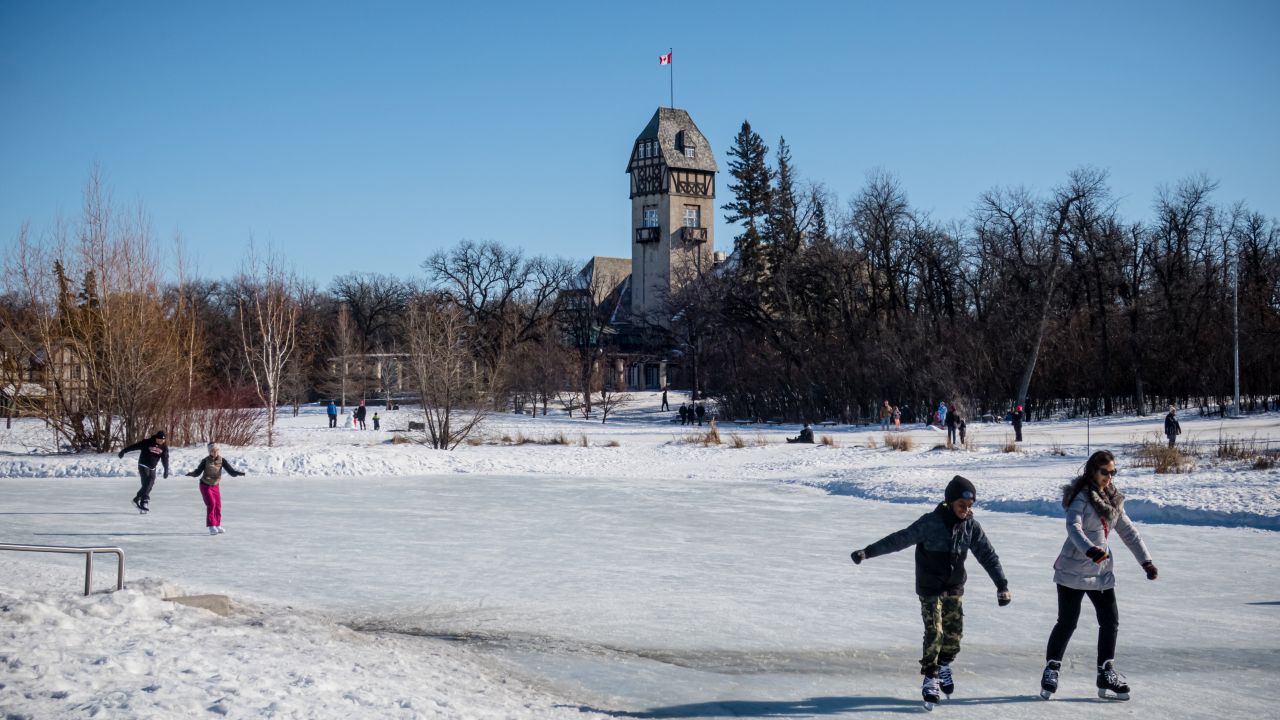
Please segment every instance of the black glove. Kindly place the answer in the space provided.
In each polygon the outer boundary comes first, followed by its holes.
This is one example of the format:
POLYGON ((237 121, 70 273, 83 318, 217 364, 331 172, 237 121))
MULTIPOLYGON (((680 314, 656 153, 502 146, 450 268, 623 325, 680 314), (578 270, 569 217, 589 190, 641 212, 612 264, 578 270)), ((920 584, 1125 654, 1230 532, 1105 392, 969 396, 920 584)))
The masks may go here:
POLYGON ((1086 553, 1089 558, 1096 564, 1102 563, 1108 556, 1107 551, 1100 547, 1094 547, 1090 548, 1086 553))
POLYGON ((118 458, 122 459, 124 457, 125 453, 122 451, 121 450, 118 454, 118 458))
POLYGON ((1011 602, 1011 592, 1007 589, 998 591, 997 595, 998 605, 1002 607, 1009 605, 1011 602))
POLYGON ((169 472, 167 469, 163 471, 163 478, 166 478, 166 480, 169 476, 169 472))
POLYGON ((1142 565, 1143 570, 1145 571, 1146 575, 1149 580, 1156 580, 1158 576, 1158 571, 1155 565, 1150 560, 1142 565))
POLYGON ((867 558, 866 551, 861 549, 860 550, 856 550, 851 553, 851 558, 855 564, 859 564, 867 558))

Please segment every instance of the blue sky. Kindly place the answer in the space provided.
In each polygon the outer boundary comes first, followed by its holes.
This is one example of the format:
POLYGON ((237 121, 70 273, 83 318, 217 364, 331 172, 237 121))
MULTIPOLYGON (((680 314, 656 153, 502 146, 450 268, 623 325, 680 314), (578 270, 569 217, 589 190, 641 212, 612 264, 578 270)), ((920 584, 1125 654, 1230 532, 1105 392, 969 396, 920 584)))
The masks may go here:
MULTIPOLYGON (((744 118, 773 146, 785 135, 802 177, 823 182, 844 201, 875 167, 898 175, 914 204, 942 220, 966 217, 979 191, 1015 184, 1046 191, 1081 164, 1107 168, 1126 215, 1146 218, 1156 187, 1202 171, 1220 181, 1219 202, 1242 201, 1272 217, 1280 214, 1280 2, 948 2, 452 3, 440 9, 427 2, 0 2, 0 239, 9 246, 24 220, 38 233, 77 213, 84 181, 97 163, 119 201, 143 203, 163 244, 180 232, 199 275, 222 278, 235 273, 250 240, 275 245, 317 283, 354 270, 414 276, 429 253, 469 237, 575 258, 629 254, 629 204, 625 165, 633 139, 668 96, 668 76, 657 56, 674 47, 676 105, 689 110, 725 167, 725 152, 744 118)), ((720 215, 719 250, 732 247, 720 215)))

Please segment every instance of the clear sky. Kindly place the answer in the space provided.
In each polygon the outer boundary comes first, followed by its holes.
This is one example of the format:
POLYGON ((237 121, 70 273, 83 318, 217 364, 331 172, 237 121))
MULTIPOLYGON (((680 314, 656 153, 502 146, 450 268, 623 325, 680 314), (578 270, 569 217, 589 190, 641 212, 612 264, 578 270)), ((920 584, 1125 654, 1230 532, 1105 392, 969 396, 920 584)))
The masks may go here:
MULTIPOLYGON (((633 141, 658 106, 668 104, 668 75, 657 56, 674 47, 675 104, 689 111, 718 154, 725 193, 725 152, 744 118, 774 147, 784 134, 802 177, 823 182, 844 201, 863 184, 868 170, 880 167, 898 175, 914 204, 943 220, 966 217, 978 192, 1000 184, 1047 190, 1084 163, 1107 168, 1128 217, 1147 217, 1155 187, 1202 171, 1221 182, 1218 201, 1243 200, 1269 216, 1280 216, 1280 2, 1121 2, 1089 0, 1066 2, 846 2, 548 3, 72 1, 0 0, 0 242, 10 246, 24 220, 38 233, 78 212, 80 191, 97 163, 119 201, 143 203, 162 243, 181 233, 199 275, 222 278, 235 273, 251 237, 282 249, 301 273, 324 285, 335 275, 364 270, 411 277, 430 253, 464 239, 501 241, 532 253, 630 256, 626 162, 633 141)), ((720 214, 719 250, 732 247, 720 214)))

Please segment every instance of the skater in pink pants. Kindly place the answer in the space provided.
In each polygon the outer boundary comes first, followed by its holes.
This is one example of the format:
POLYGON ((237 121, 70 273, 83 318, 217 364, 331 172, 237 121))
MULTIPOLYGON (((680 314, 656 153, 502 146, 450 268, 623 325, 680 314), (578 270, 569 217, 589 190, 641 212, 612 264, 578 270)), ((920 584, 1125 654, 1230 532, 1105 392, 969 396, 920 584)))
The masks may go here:
POLYGON ((221 526, 221 500, 219 483, 224 470, 233 477, 240 476, 245 473, 236 470, 225 458, 221 457, 217 443, 210 442, 207 447, 209 455, 201 461, 198 467, 187 476, 200 477, 200 491, 206 507, 206 524, 210 535, 220 534, 224 532, 221 526))

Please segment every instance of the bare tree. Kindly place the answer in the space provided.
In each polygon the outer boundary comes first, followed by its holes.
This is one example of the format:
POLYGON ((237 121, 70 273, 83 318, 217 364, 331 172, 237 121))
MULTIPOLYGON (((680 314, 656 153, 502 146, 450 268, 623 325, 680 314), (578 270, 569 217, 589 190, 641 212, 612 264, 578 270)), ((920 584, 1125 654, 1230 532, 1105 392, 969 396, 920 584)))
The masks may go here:
POLYGON ((470 336, 474 356, 483 366, 494 401, 504 396, 515 345, 538 340, 554 329, 554 320, 561 294, 575 270, 567 261, 541 257, 525 258, 520 251, 509 249, 495 242, 478 243, 464 241, 450 251, 434 253, 424 264, 438 290, 463 311, 473 331, 470 336))
MULTIPOLYGON (((25 225, 9 259, 5 281, 33 312, 33 325, 25 335, 32 345, 25 350, 38 362, 41 381, 50 393, 45 418, 58 437, 75 449, 109 450, 113 444, 168 424, 183 406, 185 393, 173 390, 187 386, 187 360, 182 351, 176 308, 166 301, 160 282, 161 258, 156 251, 146 212, 139 206, 121 212, 113 200, 96 168, 85 185, 79 222, 73 229, 59 221, 43 241, 33 241, 25 225)), ((175 437, 175 444, 187 440, 175 437)))
POLYGON ((412 379, 423 407, 428 442, 433 448, 452 450, 477 428, 485 416, 484 377, 473 357, 468 341, 469 327, 465 313, 440 293, 419 295, 409 302, 406 317, 406 336, 409 349, 409 364, 412 379))
POLYGON ((297 342, 297 328, 300 311, 297 276, 284 268, 282 259, 271 250, 260 256, 251 245, 238 282, 239 296, 238 302, 241 342, 259 398, 266 407, 268 446, 274 445, 274 427, 286 373, 297 342))

